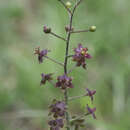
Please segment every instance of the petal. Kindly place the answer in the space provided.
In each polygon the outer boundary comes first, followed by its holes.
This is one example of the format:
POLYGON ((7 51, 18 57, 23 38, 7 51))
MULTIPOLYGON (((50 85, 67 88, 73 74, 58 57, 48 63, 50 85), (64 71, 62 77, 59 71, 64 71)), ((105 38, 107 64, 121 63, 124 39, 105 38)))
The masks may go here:
POLYGON ((92 112, 95 112, 96 111, 96 107, 92 109, 92 112))
POLYGON ((47 123, 51 126, 53 125, 53 120, 52 120, 47 123))
POLYGON ((60 127, 62 128, 64 126, 63 121, 63 119, 59 119, 58 122, 60 127))
POLYGON ((91 93, 93 96, 96 92, 96 90, 92 90, 94 91, 91 91, 91 93))
POLYGON ((59 103, 58 104, 57 102, 56 107, 62 110, 66 109, 65 108, 65 103, 61 102, 59 103))
POLYGON ((58 126, 53 129, 55 130, 60 130, 60 128, 58 126))
POLYGON ((85 70, 86 68, 86 63, 83 63, 82 66, 85 70))
POLYGON ((91 92, 87 87, 86 89, 88 92, 89 95, 91 92))
POLYGON ((84 56, 88 59, 92 58, 93 57, 89 54, 87 54, 84 56))
POLYGON ((43 61, 43 57, 39 55, 38 58, 39 63, 42 63, 43 61))
POLYGON ((40 86, 46 83, 46 80, 41 80, 40 85, 40 86))
POLYGON ((48 51, 49 50, 42 50, 40 53, 41 56, 43 56, 47 55, 48 51))
POLYGON ((78 47, 79 49, 83 48, 82 44, 80 43, 79 42, 78 47))
POLYGON ((93 113, 92 112, 91 108, 87 106, 87 109, 89 113, 93 113))
POLYGON ((44 78, 45 76, 44 72, 43 74, 42 72, 41 77, 44 78))
POLYGON ((60 87, 61 86, 61 82, 57 82, 56 85, 56 87, 60 87))
POLYGON ((70 88, 74 88, 73 84, 70 84, 69 86, 70 88))

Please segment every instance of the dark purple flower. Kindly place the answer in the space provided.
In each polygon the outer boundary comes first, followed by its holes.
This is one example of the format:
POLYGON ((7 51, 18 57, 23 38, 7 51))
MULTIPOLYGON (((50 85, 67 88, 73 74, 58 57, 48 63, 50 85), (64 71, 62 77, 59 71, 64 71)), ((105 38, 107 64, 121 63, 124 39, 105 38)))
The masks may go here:
POLYGON ((94 108, 90 108, 87 103, 87 109, 90 115, 91 114, 95 120, 96 118, 96 116, 94 112, 96 111, 96 107, 94 108))
POLYGON ((49 28, 46 26, 44 26, 43 29, 44 33, 51 33, 51 28, 49 28))
POLYGON ((86 89, 87 93, 86 96, 88 96, 92 99, 90 100, 93 101, 93 96, 96 92, 96 90, 89 90, 87 87, 86 89))
POLYGON ((55 103, 49 106, 50 110, 50 114, 53 114, 54 118, 60 117, 64 117, 65 116, 66 106, 64 102, 60 101, 55 101, 55 103))
POLYGON ((38 55, 38 59, 39 63, 42 63, 43 61, 43 57, 46 56, 49 51, 50 50, 44 49, 46 50, 41 50, 40 52, 40 47, 39 47, 35 49, 35 53, 33 53, 38 55))
POLYGON ((81 66, 81 64, 83 68, 86 69, 86 65, 85 61, 86 59, 90 59, 91 57, 91 56, 88 52, 88 48, 82 48, 84 47, 80 44, 78 44, 78 47, 74 49, 75 54, 74 54, 72 58, 73 58, 73 61, 77 62, 76 66, 81 66))
POLYGON ((52 73, 46 74, 42 73, 41 76, 42 78, 40 84, 41 85, 46 83, 46 81, 48 81, 52 80, 52 73))
POLYGON ((63 120, 64 119, 54 119, 56 120, 52 120, 47 123, 50 125, 50 130, 60 130, 61 127, 62 129, 64 125, 63 120))
POLYGON ((64 75, 58 77, 57 80, 58 80, 56 84, 56 87, 59 87, 63 89, 69 88, 73 88, 72 79, 71 77, 66 77, 68 76, 64 74, 64 75))

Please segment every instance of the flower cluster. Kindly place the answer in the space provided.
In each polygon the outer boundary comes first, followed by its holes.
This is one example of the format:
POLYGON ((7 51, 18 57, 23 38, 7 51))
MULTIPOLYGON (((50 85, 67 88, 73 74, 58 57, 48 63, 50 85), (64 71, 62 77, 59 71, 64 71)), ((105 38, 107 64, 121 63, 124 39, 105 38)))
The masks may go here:
POLYGON ((49 115, 53 115, 53 118, 55 118, 51 120, 47 123, 50 125, 50 130, 60 130, 58 129, 63 128, 64 124, 63 118, 64 120, 66 110, 66 106, 64 102, 62 101, 53 100, 52 104, 49 106, 50 111, 49 115))
POLYGON ((56 84, 56 87, 58 87, 62 89, 71 88, 73 88, 74 87, 72 83, 72 78, 67 76, 68 75, 63 74, 65 75, 59 76, 58 76, 56 84))
POLYGON ((49 116, 50 115, 54 114, 53 115, 54 118, 63 117, 65 116, 66 106, 64 102, 62 101, 54 101, 52 105, 49 106, 50 112, 49 116))
POLYGON ((50 130, 60 130, 61 127, 62 129, 64 125, 63 120, 64 119, 54 119, 56 120, 52 120, 47 123, 50 125, 50 130))
POLYGON ((76 66, 83 66, 81 67, 86 68, 86 64, 85 61, 86 59, 90 59, 91 57, 91 56, 88 52, 88 48, 83 48, 82 44, 78 44, 78 47, 74 49, 75 54, 74 54, 72 58, 74 59, 72 60, 76 62, 76 66))

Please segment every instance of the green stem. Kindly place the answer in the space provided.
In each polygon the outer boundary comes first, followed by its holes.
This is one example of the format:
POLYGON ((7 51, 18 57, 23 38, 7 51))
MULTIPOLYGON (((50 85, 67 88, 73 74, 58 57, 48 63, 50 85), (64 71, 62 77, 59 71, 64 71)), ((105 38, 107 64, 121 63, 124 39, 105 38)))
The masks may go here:
POLYGON ((62 41, 66 41, 66 39, 52 32, 50 32, 50 34, 58 38, 64 40, 62 41))
POLYGON ((85 113, 85 114, 77 117, 69 121, 71 122, 81 119, 90 114, 91 113, 85 113))
POLYGON ((68 101, 77 99, 87 96, 86 94, 84 95, 79 96, 71 97, 67 100, 70 100, 68 101))
POLYGON ((70 9, 67 7, 63 1, 64 0, 57 0, 61 2, 61 3, 70 14, 72 14, 70 9))
MULTIPOLYGON (((68 52, 69 52, 70 35, 72 34, 69 32, 67 33, 67 42, 66 42, 66 53, 65 53, 65 60, 64 60, 64 72, 67 75, 67 62, 68 62, 68 52)), ((68 113, 68 110, 66 111, 67 130, 70 130, 70 126, 69 126, 70 124, 69 124, 69 113, 68 113)), ((66 105, 68 106, 68 92, 66 88, 64 93, 65 103, 66 103, 66 105)), ((73 19, 73 14, 71 14, 71 16, 70 16, 70 23, 69 23, 69 27, 71 31, 71 28, 72 28, 72 19, 73 19)), ((73 12, 74 13, 74 12, 73 12)))
POLYGON ((71 31, 71 33, 78 33, 85 32, 89 32, 89 30, 78 30, 76 31, 71 31))
POLYGON ((47 56, 43 56, 46 58, 57 64, 58 64, 63 67, 64 67, 64 64, 57 61, 47 56))

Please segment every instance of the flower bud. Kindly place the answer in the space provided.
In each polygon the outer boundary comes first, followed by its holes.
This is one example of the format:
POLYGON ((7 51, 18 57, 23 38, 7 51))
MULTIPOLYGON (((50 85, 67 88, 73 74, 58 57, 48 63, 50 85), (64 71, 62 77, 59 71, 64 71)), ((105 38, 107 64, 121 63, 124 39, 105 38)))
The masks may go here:
POLYGON ((91 26, 89 29, 90 32, 95 32, 96 30, 96 26, 91 26))
POLYGON ((43 29, 44 33, 50 33, 51 32, 51 28, 49 28, 46 26, 44 26, 43 29))
POLYGON ((69 2, 66 2, 66 6, 67 8, 71 8, 72 5, 71 2, 67 1, 69 2))
POLYGON ((65 28, 66 32, 73 31, 75 29, 73 27, 70 29, 69 25, 66 25, 65 28))

